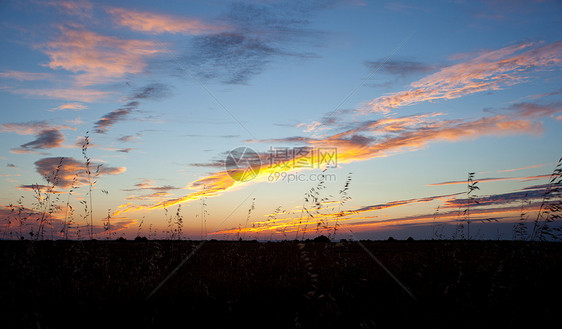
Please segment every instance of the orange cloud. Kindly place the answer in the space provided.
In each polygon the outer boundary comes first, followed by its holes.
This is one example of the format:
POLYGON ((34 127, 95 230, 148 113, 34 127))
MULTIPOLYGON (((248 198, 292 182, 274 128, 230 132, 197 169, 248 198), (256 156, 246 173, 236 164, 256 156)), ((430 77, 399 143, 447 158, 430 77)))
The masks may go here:
POLYGON ((143 12, 117 8, 110 8, 105 10, 113 17, 114 22, 122 26, 124 26, 136 31, 148 32, 156 34, 163 33, 179 33, 183 34, 196 35, 219 32, 227 30, 225 26, 214 25, 206 23, 198 19, 188 18, 162 14, 157 14, 150 12, 143 12))
MULTIPOLYGON (((541 123, 524 120, 511 120, 505 116, 491 116, 469 121, 452 120, 427 122, 420 127, 405 129, 381 138, 367 137, 358 134, 357 130, 351 130, 320 140, 311 140, 310 143, 316 146, 329 146, 338 148, 338 163, 342 163, 365 160, 377 157, 386 156, 392 153, 421 149, 431 142, 444 141, 454 141, 485 136, 498 136, 523 133, 532 134, 538 134, 542 129, 541 123)), ((368 132, 372 128, 368 126, 361 129, 368 132)))
POLYGON ((533 165, 520 168, 510 169, 502 170, 497 171, 499 172, 509 172, 523 170, 527 169, 540 168, 551 164, 539 164, 537 165, 533 165))
POLYGON ((562 64, 562 42, 556 42, 549 45, 533 48, 534 43, 525 43, 507 47, 497 50, 484 53, 471 60, 444 68, 439 71, 411 84, 411 89, 375 98, 360 108, 360 112, 367 113, 373 112, 386 113, 397 108, 427 101, 434 101, 444 99, 454 99, 466 95, 489 90, 498 90, 505 86, 512 85, 524 81, 524 77, 519 76, 520 72, 524 71, 532 67, 544 67, 562 64))
POLYGON ((128 74, 137 74, 143 72, 146 66, 145 59, 164 51, 155 42, 142 40, 120 39, 116 37, 100 35, 94 32, 83 30, 77 30, 61 27, 61 37, 56 41, 50 42, 43 46, 45 53, 51 58, 47 66, 53 69, 61 68, 70 72, 79 73, 76 78, 79 85, 84 86, 106 82, 122 77, 128 74))

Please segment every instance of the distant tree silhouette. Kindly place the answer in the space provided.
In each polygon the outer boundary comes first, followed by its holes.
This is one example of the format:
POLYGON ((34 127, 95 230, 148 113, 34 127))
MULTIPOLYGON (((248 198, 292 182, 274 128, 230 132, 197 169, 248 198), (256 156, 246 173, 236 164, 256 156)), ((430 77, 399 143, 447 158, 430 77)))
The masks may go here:
POLYGON ((321 235, 317 237, 312 240, 314 242, 330 242, 330 239, 327 237, 323 235, 321 235))

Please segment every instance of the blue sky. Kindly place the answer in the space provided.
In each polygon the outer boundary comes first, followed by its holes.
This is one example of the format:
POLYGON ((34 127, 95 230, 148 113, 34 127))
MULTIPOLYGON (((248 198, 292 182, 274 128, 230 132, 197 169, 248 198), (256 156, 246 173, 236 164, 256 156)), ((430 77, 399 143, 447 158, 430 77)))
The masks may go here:
POLYGON ((208 237, 304 238, 323 233, 340 238, 432 237, 438 223, 450 238, 463 220, 467 173, 474 172, 480 188, 473 193, 485 203, 473 205, 473 238, 511 237, 512 226, 520 217, 521 204, 527 204, 529 218, 535 217, 545 184, 562 153, 561 30, 562 5, 555 1, 434 1, 428 2, 332 1, 164 2, 138 1, 16 1, 1 3, 0 97, 3 114, 0 124, 0 198, 3 235, 40 230, 34 218, 43 218, 48 235, 77 239, 79 230, 99 237, 147 235, 170 236, 169 219, 181 205, 183 238, 201 238, 201 222, 206 220, 208 237), (283 168, 272 168, 267 159, 273 150, 302 148, 338 150, 336 168, 318 162, 311 168, 296 167, 288 157, 283 168), (247 181, 236 181, 224 163, 229 151, 239 147, 250 147, 262 157, 258 175, 247 181), (90 141, 87 151, 92 170, 101 164, 98 177, 88 180, 82 148, 85 135, 90 141), (28 220, 19 222, 11 212, 20 195, 28 220), (318 191, 318 206, 304 195, 313 187, 318 191), (57 206, 45 216, 45 204, 57 206), (103 230, 109 213, 111 227, 103 230), (487 217, 497 221, 480 224, 487 217), (60 162, 56 180, 52 175, 60 162), (350 177, 348 189, 340 193, 350 177))

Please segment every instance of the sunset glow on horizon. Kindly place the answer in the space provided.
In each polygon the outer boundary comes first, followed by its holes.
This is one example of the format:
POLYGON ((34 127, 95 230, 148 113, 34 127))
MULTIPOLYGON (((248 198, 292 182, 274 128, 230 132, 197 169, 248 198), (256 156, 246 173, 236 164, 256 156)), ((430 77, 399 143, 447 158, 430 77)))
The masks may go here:
POLYGON ((180 230, 182 239, 255 239, 262 240, 305 239, 324 234, 335 239, 456 238, 461 224, 469 213, 471 239, 512 239, 513 225, 526 215, 530 223, 537 215, 550 178, 562 154, 562 4, 556 1, 433 1, 429 2, 321 1, 174 2, 80 1, 13 1, 0 4, 0 16, 3 23, 0 86, 3 114, 0 124, 0 234, 3 239, 36 238, 39 234, 46 239, 133 238, 139 235, 155 239, 169 238, 180 230), (472 172, 479 188, 468 194, 467 174, 472 172))

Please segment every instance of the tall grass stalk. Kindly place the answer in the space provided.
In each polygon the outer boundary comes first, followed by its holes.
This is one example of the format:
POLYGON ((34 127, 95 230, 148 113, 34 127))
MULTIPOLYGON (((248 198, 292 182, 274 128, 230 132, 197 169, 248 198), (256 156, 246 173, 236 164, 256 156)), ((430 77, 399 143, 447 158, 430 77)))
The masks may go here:
POLYGON ((544 240, 546 235, 547 236, 554 239, 560 239, 562 236, 562 231, 560 227, 552 227, 551 224, 561 218, 562 212, 562 158, 560 158, 557 163, 550 177, 548 185, 544 193, 542 201, 534 223, 530 238, 530 241, 534 241, 535 239, 544 240))
POLYGON ((341 209, 344 204, 348 201, 352 199, 351 198, 348 194, 349 187, 352 179, 351 175, 353 174, 350 172, 347 177, 343 188, 339 190, 339 194, 340 198, 338 207, 338 211, 336 215, 336 220, 333 227, 333 234, 331 238, 333 241, 336 237, 338 224, 338 219, 344 215, 344 213, 341 209))
POLYGON ((247 217, 245 222, 244 231, 241 237, 240 233, 240 229, 239 231, 238 238, 244 238, 248 227, 248 222, 249 222, 252 211, 255 210, 255 198, 253 198, 252 201, 251 205, 248 210, 247 217))
POLYGON ((71 222, 71 219, 69 222, 69 209, 71 217, 73 213, 73 209, 70 203, 70 199, 72 194, 74 190, 78 188, 77 182, 78 180, 78 174, 75 174, 72 181, 71 186, 68 192, 66 205, 65 210, 65 215, 63 225, 61 232, 63 236, 64 240, 68 240, 69 231, 69 227, 71 222))
POLYGON ((467 184, 467 204, 465 212, 466 221, 467 225, 467 237, 469 241, 471 239, 470 230, 470 205, 472 201, 478 203, 478 201, 474 200, 476 196, 472 195, 471 195, 473 191, 479 189, 477 185, 478 181, 474 181, 474 177, 475 173, 474 172, 470 172, 468 173, 467 184))
MULTIPOLYGON (((51 198, 57 185, 60 172, 64 158, 61 157, 58 164, 51 174, 51 176, 47 175, 44 178, 49 184, 48 188, 45 192, 41 192, 41 188, 38 184, 33 187, 35 195, 40 212, 39 219, 38 217, 39 224, 35 238, 43 240, 44 236, 45 224, 48 224, 50 219, 51 235, 51 239, 53 239, 53 229, 52 216, 57 207, 56 203, 51 203, 51 198)), ((60 198, 57 196, 56 201, 60 198)))
POLYGON ((519 221, 515 224, 514 223, 513 232, 513 240, 519 240, 523 241, 527 239, 528 232, 527 231, 526 220, 527 222, 528 216, 527 214, 524 210, 525 206, 529 206, 531 203, 531 201, 528 201, 527 198, 528 194, 526 193, 523 199, 521 200, 520 215, 519 221))
POLYGON ((88 155, 87 152, 90 142, 88 132, 86 132, 82 146, 82 153, 85 160, 85 169, 89 190, 89 236, 92 240, 94 236, 93 215, 93 201, 92 192, 93 188, 96 183, 96 179, 100 172, 101 164, 97 165, 94 173, 92 173, 91 166, 92 166, 91 159, 88 155))

